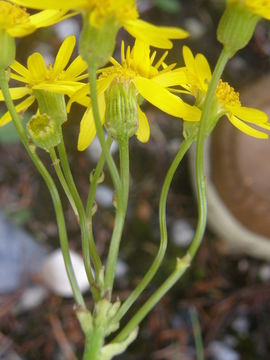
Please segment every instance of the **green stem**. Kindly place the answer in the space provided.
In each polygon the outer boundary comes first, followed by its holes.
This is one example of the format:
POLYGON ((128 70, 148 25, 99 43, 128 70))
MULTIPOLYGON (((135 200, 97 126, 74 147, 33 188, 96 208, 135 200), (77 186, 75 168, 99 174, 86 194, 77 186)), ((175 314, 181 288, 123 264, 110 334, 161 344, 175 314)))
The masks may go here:
POLYGON ((206 97, 200 124, 200 130, 199 128, 196 159, 196 179, 198 203, 198 221, 194 238, 187 252, 186 259, 186 266, 177 266, 173 273, 169 276, 159 288, 145 303, 131 319, 112 342, 117 342, 126 338, 139 324, 152 309, 160 300, 181 277, 185 272, 188 267, 188 265, 193 259, 196 254, 202 240, 206 225, 207 211, 204 173, 203 160, 204 142, 207 132, 207 120, 210 113, 215 90, 221 75, 229 58, 227 52, 223 49, 218 60, 206 97))
POLYGON ((90 335, 86 337, 86 342, 83 356, 83 360, 101 360, 100 357, 100 353, 102 348, 104 344, 104 328, 96 326, 95 326, 92 331, 90 335))
POLYGON ((99 113, 98 104, 97 91, 96 70, 91 63, 88 63, 89 71, 89 78, 90 86, 91 100, 95 124, 97 135, 101 145, 112 179, 116 193, 121 192, 121 183, 120 179, 119 174, 106 142, 105 136, 103 131, 99 113))
POLYGON ((69 201, 76 216, 78 217, 78 212, 72 196, 70 192, 61 168, 60 163, 59 165, 59 160, 56 153, 54 148, 51 148, 49 152, 52 160, 55 171, 60 182, 69 201))
POLYGON ((196 352, 196 359, 199 360, 204 360, 204 350, 202 337, 200 325, 196 309, 195 308, 191 308, 190 310, 190 314, 192 326, 194 337, 196 352))
POLYGON ((105 290, 108 291, 110 298, 113 285, 115 274, 116 265, 120 242, 123 230, 125 216, 126 212, 128 196, 129 180, 129 164, 128 143, 128 139, 122 139, 119 142, 121 180, 119 174, 106 142, 99 114, 97 93, 96 70, 89 61, 88 63, 91 100, 93 113, 97 135, 101 145, 107 165, 109 169, 116 192, 117 200, 117 211, 115 220, 115 224, 112 236, 105 277, 105 290))
POLYGON ((116 200, 117 202, 116 209, 117 209, 114 228, 111 241, 106 269, 105 278, 105 288, 109 293, 109 297, 112 291, 114 280, 117 260, 121 238, 123 230, 125 217, 127 208, 129 188, 129 141, 128 137, 120 140, 119 143, 120 165, 121 183, 122 185, 120 191, 118 190, 116 194, 117 198, 116 200))
POLYGON ((27 136, 17 113, 12 99, 9 92, 7 76, 6 75, 5 69, 0 69, 0 85, 8 110, 11 114, 13 123, 28 154, 38 170, 45 182, 49 190, 54 205, 59 232, 60 245, 62 250, 65 265, 76 303, 84 308, 86 307, 76 279, 70 257, 65 221, 61 201, 57 189, 53 180, 36 153, 29 145, 27 136))
MULTIPOLYGON (((210 118, 212 105, 217 85, 226 64, 229 59, 229 56, 225 49, 223 49, 220 55, 215 68, 206 96, 203 108, 198 135, 197 141, 196 154, 196 181, 198 204, 198 215, 201 220, 199 224, 204 227, 199 232, 204 232, 206 224, 207 212, 207 207, 205 189, 204 162, 204 142, 207 135, 208 125, 208 119, 210 118)), ((192 243, 189 249, 190 255, 192 259, 195 255, 200 245, 202 238, 197 237, 192 243)))
POLYGON ((82 250, 85 268, 88 279, 91 286, 91 290, 96 301, 99 297, 98 291, 93 275, 91 267, 91 259, 90 254, 91 254, 96 273, 98 275, 102 268, 102 264, 97 251, 96 247, 94 243, 89 235, 86 217, 83 204, 79 195, 75 184, 73 178, 70 168, 64 143, 63 136, 58 147, 59 154, 64 173, 70 192, 74 200, 79 216, 82 238, 82 250))
POLYGON ((166 205, 168 193, 173 177, 183 157, 194 141, 194 137, 189 137, 183 141, 178 152, 175 157, 168 171, 164 181, 161 193, 159 205, 159 212, 160 234, 160 244, 159 249, 157 255, 148 271, 138 285, 133 291, 123 304, 117 313, 115 317, 115 321, 120 321, 121 319, 127 312, 153 278, 160 266, 165 254, 167 246, 167 238, 166 209, 166 205))
POLYGON ((167 279, 163 283, 158 289, 144 304, 120 332, 112 341, 114 343, 123 341, 139 324, 160 300, 171 288, 179 279, 188 267, 190 263, 190 259, 191 258, 187 257, 182 259, 178 259, 177 265, 175 269, 167 279))
MULTIPOLYGON (((93 176, 91 180, 91 184, 87 201, 86 212, 86 216, 89 224, 90 223, 91 224, 92 215, 92 211, 94 204, 95 195, 99 180, 100 177, 104 167, 105 159, 104 153, 102 151, 102 153, 97 164, 97 166, 95 170, 94 171, 93 176)), ((109 136, 107 140, 107 145, 109 149, 111 147, 112 141, 111 137, 109 136)))

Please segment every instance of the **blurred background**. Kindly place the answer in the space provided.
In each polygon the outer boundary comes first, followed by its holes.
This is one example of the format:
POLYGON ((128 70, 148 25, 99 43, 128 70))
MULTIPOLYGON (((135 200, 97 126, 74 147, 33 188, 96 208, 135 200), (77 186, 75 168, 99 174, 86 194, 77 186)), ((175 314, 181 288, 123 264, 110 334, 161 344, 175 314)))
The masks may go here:
MULTIPOLYGON (((57 295, 60 279, 55 279, 55 292, 48 289, 42 276, 42 265, 53 251, 59 247, 58 235, 54 212, 49 193, 20 143, 11 124, 0 129, 0 351, 0 359, 55 360, 81 358, 84 339, 73 311, 74 300, 57 295)), ((191 267, 182 279, 162 300, 141 324, 138 339, 119 360, 189 360, 196 359, 194 328, 200 327, 202 335, 205 358, 215 360, 266 360, 270 358, 270 261, 249 255, 244 251, 235 251, 224 243, 219 235, 207 229, 199 252, 191 267)), ((148 269, 157 251, 159 243, 158 204, 162 184, 168 168, 182 141, 182 122, 162 113, 148 104, 144 104, 151 128, 151 138, 147 144, 141 144, 134 137, 131 141, 131 179, 130 198, 125 229, 120 251, 114 297, 126 298, 148 269)), ((213 69, 221 48, 216 39, 216 28, 224 7, 224 0, 144 0, 138 2, 142 18, 155 24, 180 26, 189 31, 191 36, 187 41, 178 41, 168 56, 167 63, 177 62, 183 64, 181 50, 184 43, 191 47, 194 53, 203 52, 213 69)), ((176 174, 168 197, 167 212, 169 243, 166 257, 158 274, 135 306, 142 304, 167 276, 175 265, 175 256, 181 256, 193 238, 197 219, 196 200, 192 187, 187 156, 176 174)), ((261 21, 250 44, 236 55, 226 68, 224 79, 238 90, 247 87, 266 75, 270 68, 270 29, 267 21, 261 21)), ((83 200, 87 200, 89 172, 94 168, 100 152, 98 142, 94 142, 86 152, 78 152, 75 148, 83 109, 74 105, 68 121, 63 127, 71 166, 83 200)), ((52 62, 64 37, 74 33, 78 39, 82 20, 76 16, 48 29, 41 29, 34 34, 18 41, 17 60, 25 65, 28 56, 35 51, 40 51, 48 63, 52 62)), ((98 250, 104 260, 113 227, 114 211, 111 202, 113 191, 109 175, 105 169, 105 180, 99 187, 97 193, 98 212, 94 216, 94 229, 98 250)), ((80 230, 64 195, 61 191, 69 235, 70 248, 80 255, 81 251, 80 230)), ((134 41, 123 31, 120 35, 115 57, 119 57, 120 40, 124 38, 132 45, 134 41)), ((249 96, 259 98, 267 93, 267 87, 259 87, 249 96)), ((49 170, 53 167, 46 154, 40 153, 49 170)), ((85 299, 91 307, 91 297, 88 291, 85 299)), ((36 110, 31 108, 28 117, 36 110)), ((113 148, 117 159, 117 147, 113 148)), ((253 208, 256 204, 251 202, 249 206, 253 208)), ((269 230, 263 234, 270 237, 269 230)), ((1 104, 1 112, 6 111, 1 104)))

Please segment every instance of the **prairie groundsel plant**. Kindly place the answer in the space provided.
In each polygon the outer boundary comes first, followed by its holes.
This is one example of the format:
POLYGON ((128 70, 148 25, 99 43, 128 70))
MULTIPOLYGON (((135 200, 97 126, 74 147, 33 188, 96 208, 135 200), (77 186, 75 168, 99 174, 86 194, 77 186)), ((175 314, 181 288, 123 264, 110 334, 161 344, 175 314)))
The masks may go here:
POLYGON ((219 119, 224 115, 242 132, 260 139, 268 138, 269 125, 267 115, 259 110, 242 106, 239 95, 228 83, 221 80, 223 70, 228 60, 250 40, 256 24, 261 17, 269 18, 269 1, 227 1, 227 6, 218 29, 218 38, 224 46, 213 73, 205 57, 201 54, 194 55, 188 47, 183 47, 184 66, 166 63, 167 51, 158 56, 157 51, 150 48, 171 49, 173 39, 184 39, 188 34, 183 29, 152 25, 140 19, 135 0, 15 0, 0 2, 0 50, 3 55, 0 61, 0 100, 5 102, 7 110, 0 119, 0 127, 12 121, 27 152, 47 185, 53 201, 59 233, 59 240, 68 276, 74 296, 76 314, 85 336, 84 360, 109 360, 125 351, 135 339, 141 322, 158 302, 182 276, 190 265, 200 246, 206 225, 207 211, 203 155, 205 138, 211 133, 219 119), (160 243, 158 252, 145 275, 126 299, 115 299, 114 284, 117 260, 127 213, 129 193, 130 161, 129 139, 135 134, 140 142, 146 143, 150 136, 150 126, 142 107, 144 99, 163 112, 184 121, 183 141, 164 179, 159 204, 160 243), (195 141, 197 144, 196 167, 196 178, 198 205, 198 220, 193 241, 183 257, 176 256, 174 269, 155 292, 136 310, 132 307, 159 269, 165 254, 168 240, 166 214, 167 198, 171 183, 184 155, 195 141), (41 27, 47 26, 79 13, 83 16, 83 25, 80 37, 79 53, 74 60, 70 60, 75 47, 75 35, 68 36, 60 47, 54 63, 47 65, 41 54, 36 52, 28 57, 26 67, 15 59, 15 37, 26 36, 41 27), (85 150, 97 134, 102 150, 96 169, 91 171, 88 197, 86 207, 80 196, 69 165, 62 130, 63 123, 68 120, 69 111, 74 101, 85 109, 78 130, 78 150, 85 150), (88 307, 79 287, 70 258, 69 240, 61 200, 56 183, 36 151, 36 147, 46 151, 52 160, 53 168, 76 216, 81 233, 83 260, 91 291, 92 306, 88 307), (105 166, 108 167, 115 193, 114 204, 115 217, 107 257, 101 260, 94 231, 95 194, 105 166), (120 61, 112 57, 117 33, 121 26, 135 38, 134 46, 127 45, 122 40, 120 61), (35 113, 24 128, 20 116, 35 104, 35 113), (119 161, 115 160, 109 151, 112 140, 118 141, 119 161), (120 322, 128 313, 131 307, 133 311, 124 327, 120 322), (9 87, 9 79, 20 86, 9 87), (248 31, 244 35, 243 26, 249 24, 248 31), (31 14, 21 6, 32 9, 31 14), (181 96, 188 95, 191 102, 181 96), (107 141, 104 129, 109 133, 107 141))

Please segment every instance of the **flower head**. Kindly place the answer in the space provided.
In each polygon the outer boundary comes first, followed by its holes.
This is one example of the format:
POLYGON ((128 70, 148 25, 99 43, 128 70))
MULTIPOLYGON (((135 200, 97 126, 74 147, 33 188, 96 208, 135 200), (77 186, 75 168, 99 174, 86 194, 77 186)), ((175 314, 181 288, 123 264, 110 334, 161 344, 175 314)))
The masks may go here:
MULTIPOLYGON (((63 42, 59 50, 53 65, 46 66, 44 59, 40 53, 35 53, 28 57, 27 63, 27 67, 24 66, 16 61, 10 66, 11 70, 10 77, 11 78, 25 84, 24 86, 12 88, 10 90, 11 95, 14 100, 25 99, 16 106, 17 112, 25 111, 35 102, 35 91, 45 91, 53 93, 71 95, 85 84, 80 80, 87 78, 87 74, 83 74, 87 67, 87 66, 83 59, 79 56, 67 67, 69 61, 75 46, 75 36, 69 36, 63 42)), ((11 120, 10 114, 8 112, 0 118, 0 126, 3 126, 11 120)), ((1 91, 0 93, 0 101, 4 100, 1 91)))
POLYGON ((123 27, 134 37, 142 40, 150 45, 160 48, 171 48, 172 46, 170 39, 180 39, 188 37, 188 33, 182 29, 170 27, 157 27, 139 19, 139 16, 135 0, 63 0, 54 1, 56 0, 12 0, 14 3, 31 8, 38 9, 62 9, 69 10, 73 9, 89 14, 89 20, 94 27, 101 28, 106 20, 113 20, 118 23, 118 28, 123 27))
POLYGON ((232 4, 234 3, 243 5, 252 13, 259 16, 264 18, 270 20, 270 0, 227 0, 228 4, 232 4))
MULTIPOLYGON (((185 118, 191 121, 198 121, 200 118, 200 110, 196 107, 186 104, 178 97, 170 92, 166 87, 176 85, 179 81, 179 75, 182 79, 182 74, 176 75, 171 71, 175 66, 175 64, 168 66, 164 62, 167 55, 166 51, 159 60, 155 62, 156 52, 150 55, 150 50, 148 45, 136 39, 133 49, 128 46, 126 52, 124 42, 122 42, 121 55, 121 63, 117 62, 114 58, 110 58, 113 65, 99 70, 99 77, 97 81, 99 107, 102 120, 104 123, 104 116, 106 107, 104 93, 113 83, 122 83, 127 89, 131 84, 135 87, 137 96, 139 95, 161 110, 173 116, 180 118, 185 118)), ((83 150, 90 144, 94 137, 96 132, 91 105, 91 101, 88 96, 90 87, 86 86, 73 95, 68 105, 68 110, 72 102, 76 101, 83 105, 88 107, 81 122, 79 139, 78 144, 78 149, 83 150)), ((139 127, 136 134, 138 139, 143 142, 148 142, 150 131, 148 121, 145 115, 140 108, 138 99, 138 105, 139 127)))
MULTIPOLYGON (((268 138, 268 134, 251 126, 254 125, 258 128, 264 129, 270 131, 270 126, 267 114, 257 109, 242 106, 238 93, 226 82, 220 80, 215 93, 215 98, 213 108, 215 119, 218 120, 221 116, 226 115, 230 122, 241 131, 256 138, 268 138)), ((206 58, 202 54, 198 54, 194 57, 189 47, 183 46, 183 54, 185 65, 185 67, 178 70, 180 72, 186 77, 181 86, 186 90, 184 91, 192 95, 196 98, 196 103, 199 107, 203 106, 204 101, 212 75, 211 70, 206 58)))
POLYGON ((0 3, 0 29, 4 30, 12 37, 22 37, 27 35, 33 32, 37 29, 43 27, 49 26, 65 18, 66 16, 67 10, 45 10, 35 14, 31 15, 24 9, 7 1, 1 0, 0 3))

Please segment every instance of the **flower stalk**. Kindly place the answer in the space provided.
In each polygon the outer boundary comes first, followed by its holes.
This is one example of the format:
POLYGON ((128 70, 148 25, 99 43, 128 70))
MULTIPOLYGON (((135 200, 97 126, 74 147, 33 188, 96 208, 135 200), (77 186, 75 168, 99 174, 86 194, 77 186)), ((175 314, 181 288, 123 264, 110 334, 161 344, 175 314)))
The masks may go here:
POLYGON ((28 154, 47 185, 49 191, 54 205, 59 232, 60 243, 66 269, 76 303, 85 309, 85 303, 77 282, 74 272, 70 257, 69 247, 63 210, 59 194, 53 180, 36 153, 29 145, 27 136, 17 113, 9 92, 7 75, 5 69, 0 69, 0 86, 8 109, 12 117, 12 121, 28 154))

